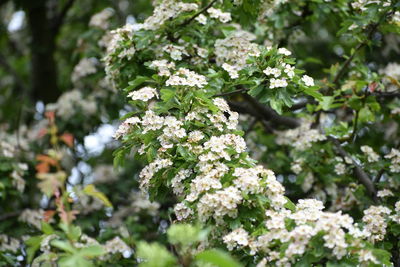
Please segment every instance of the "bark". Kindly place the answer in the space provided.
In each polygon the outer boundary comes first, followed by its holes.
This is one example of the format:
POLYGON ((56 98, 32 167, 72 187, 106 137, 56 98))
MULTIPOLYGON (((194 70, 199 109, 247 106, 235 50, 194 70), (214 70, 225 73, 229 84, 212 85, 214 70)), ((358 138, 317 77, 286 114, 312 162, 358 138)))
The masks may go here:
POLYGON ((48 14, 45 0, 36 0, 27 4, 25 9, 29 28, 31 35, 31 41, 30 45, 31 55, 30 69, 31 75, 31 95, 35 101, 41 100, 45 103, 55 102, 60 94, 57 82, 57 66, 54 58, 54 54, 56 46, 56 35, 52 28, 51 20, 48 16, 48 14))

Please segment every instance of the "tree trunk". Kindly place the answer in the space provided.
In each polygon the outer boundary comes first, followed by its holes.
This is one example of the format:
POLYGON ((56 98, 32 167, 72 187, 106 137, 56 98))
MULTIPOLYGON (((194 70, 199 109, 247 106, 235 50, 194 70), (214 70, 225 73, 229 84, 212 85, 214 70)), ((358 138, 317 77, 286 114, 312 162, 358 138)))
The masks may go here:
POLYGON ((57 82, 57 66, 54 58, 54 54, 56 46, 56 35, 52 26, 52 21, 48 16, 47 8, 45 0, 36 0, 32 2, 28 0, 26 3, 26 12, 29 28, 31 32, 30 48, 31 52, 31 94, 34 100, 41 100, 45 103, 55 102, 60 94, 57 82))

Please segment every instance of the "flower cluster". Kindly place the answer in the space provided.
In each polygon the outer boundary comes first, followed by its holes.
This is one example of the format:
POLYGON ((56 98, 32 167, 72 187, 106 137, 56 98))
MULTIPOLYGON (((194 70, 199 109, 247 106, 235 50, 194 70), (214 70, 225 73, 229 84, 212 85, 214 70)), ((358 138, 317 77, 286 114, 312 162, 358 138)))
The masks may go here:
POLYGON ((138 100, 146 102, 155 97, 159 98, 158 97, 158 94, 156 89, 151 87, 144 87, 139 90, 130 92, 127 96, 133 100, 138 100))
MULTIPOLYGON (((278 266, 290 266, 318 245, 323 247, 327 257, 339 260, 349 257, 358 258, 359 262, 377 261, 366 245, 370 236, 381 234, 374 225, 361 229, 350 216, 339 212, 325 212, 321 201, 311 199, 299 200, 296 205, 285 197, 285 189, 272 171, 260 165, 248 155, 243 133, 238 130, 238 113, 232 111, 224 99, 216 97, 225 87, 226 72, 233 81, 226 82, 240 85, 243 78, 249 79, 243 85, 251 84, 250 95, 257 98, 256 90, 262 92, 264 99, 284 91, 294 95, 305 89, 311 95, 316 95, 314 79, 295 69, 294 60, 288 57, 293 53, 286 48, 264 47, 254 42, 255 36, 241 29, 226 31, 222 30, 223 35, 213 30, 213 41, 208 42, 214 47, 208 47, 192 33, 184 37, 164 32, 161 25, 185 12, 190 12, 198 9, 197 4, 164 1, 156 7, 153 15, 145 21, 143 29, 155 31, 156 38, 162 41, 160 45, 137 51, 138 63, 144 56, 151 74, 138 71, 139 75, 146 75, 145 86, 128 94, 131 99, 146 101, 153 99, 157 102, 146 105, 137 104, 137 108, 142 109, 137 116, 126 119, 116 132, 115 137, 120 139, 124 145, 119 152, 126 153, 132 146, 141 145, 137 153, 146 157, 148 163, 141 171, 139 177, 140 186, 144 193, 149 193, 156 197, 161 186, 170 189, 178 201, 174 207, 177 220, 196 220, 215 227, 215 238, 220 238, 230 250, 247 250, 248 254, 255 255, 265 263, 278 266), (202 61, 193 65, 193 50, 202 61)), ((320 129, 312 127, 311 121, 303 119, 301 127, 278 133, 277 144, 293 146, 296 153, 312 147, 314 143, 326 140, 326 136, 320 129)), ((213 7, 209 7, 205 10, 216 25, 232 20, 231 15, 213 7)), ((344 174, 349 163, 347 158, 335 160, 337 174, 344 174)), ((379 156, 368 146, 361 148, 370 163, 379 160, 379 156)), ((195 14, 196 28, 208 23, 206 14, 195 14)), ((299 174, 302 170, 303 159, 299 159, 292 171, 299 174)), ((308 185, 304 188, 310 188, 315 178, 311 171, 306 177, 308 185)), ((370 219, 365 217, 365 224, 369 225, 370 219)), ((126 38, 128 43, 133 39, 126 38)))
POLYGON ((304 150, 311 147, 312 143, 320 141, 326 140, 326 136, 319 131, 318 129, 314 129, 311 127, 312 123, 308 121, 303 121, 303 123, 298 127, 294 129, 288 130, 283 132, 279 132, 276 142, 281 145, 289 145, 300 151, 304 150))
POLYGON ((391 161, 390 167, 390 171, 394 173, 399 173, 400 171, 400 151, 396 149, 392 148, 391 152, 389 154, 385 155, 385 158, 390 159, 391 161))

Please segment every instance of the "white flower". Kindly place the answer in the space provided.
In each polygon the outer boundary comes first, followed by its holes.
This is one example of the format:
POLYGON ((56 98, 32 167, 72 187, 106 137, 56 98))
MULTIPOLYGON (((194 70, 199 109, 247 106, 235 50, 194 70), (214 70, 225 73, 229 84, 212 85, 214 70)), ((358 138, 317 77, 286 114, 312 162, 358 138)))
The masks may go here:
POLYGON ((200 23, 200 24, 205 25, 207 22, 207 17, 203 14, 201 14, 194 19, 200 23))
POLYGON ((182 55, 184 55, 188 56, 188 54, 185 49, 184 47, 180 46, 172 45, 170 44, 163 47, 163 51, 164 51, 170 54, 170 57, 174 60, 182 60, 182 55))
POLYGON ((236 229, 227 235, 226 234, 223 238, 224 243, 226 243, 229 250, 234 250, 232 249, 236 247, 240 247, 247 246, 249 243, 249 237, 247 232, 242 228, 237 228, 239 229, 236 229))
POLYGON ((231 19, 231 14, 227 12, 223 12, 219 9, 213 8, 212 7, 207 10, 207 11, 210 15, 211 18, 216 18, 220 20, 223 23, 229 22, 231 19))
POLYGON ((379 160, 379 155, 373 151, 374 150, 370 147, 365 145, 366 146, 361 146, 361 151, 365 154, 367 155, 368 162, 375 162, 379 160))
POLYGON ((281 70, 277 68, 274 68, 268 67, 263 71, 264 73, 264 74, 268 75, 266 76, 272 75, 276 78, 280 76, 281 74, 281 70))
POLYGON ((72 82, 74 83, 78 82, 81 78, 97 72, 96 64, 97 65, 98 64, 98 60, 96 58, 92 57, 93 58, 82 58, 76 66, 75 66, 73 71, 71 77, 72 82))
POLYGON ((152 68, 158 69, 159 73, 157 74, 160 76, 170 76, 171 74, 170 70, 175 69, 175 63, 173 62, 169 62, 165 59, 161 59, 163 60, 156 60, 152 61, 149 67, 152 68))
POLYGON ((296 67, 289 65, 291 64, 285 64, 281 65, 284 67, 284 72, 287 74, 289 78, 293 78, 295 74, 294 72, 295 68, 296 67))
POLYGON ((206 77, 198 74, 185 68, 181 68, 165 82, 167 86, 175 85, 186 86, 202 88, 207 84, 206 77))
POLYGON ((342 163, 337 163, 335 166, 335 172, 337 175, 341 175, 345 174, 346 170, 346 165, 342 163))
POLYGON ((114 14, 114 10, 110 8, 106 8, 100 12, 95 14, 90 18, 89 25, 90 27, 94 27, 99 28, 103 30, 107 30, 109 26, 109 21, 108 21, 112 16, 114 14))
POLYGON ((139 90, 130 92, 128 95, 132 100, 140 100, 145 102, 155 97, 158 98, 158 94, 156 89, 151 87, 144 87, 139 90))
POLYGON ((277 79, 273 78, 271 79, 270 80, 270 87, 271 89, 276 88, 280 88, 278 87, 282 88, 287 86, 288 84, 286 80, 287 79, 277 79))
POLYGON ((222 68, 228 72, 229 76, 233 79, 235 79, 239 77, 238 70, 238 68, 232 65, 230 65, 226 63, 225 62, 222 66, 222 68))
POLYGON ((314 86, 314 81, 312 77, 305 75, 303 75, 301 79, 305 84, 307 86, 314 86))
POLYGON ((279 48, 278 50, 278 54, 282 54, 288 56, 292 54, 291 51, 287 50, 289 49, 283 48, 279 48))
POLYGON ((390 196, 394 196, 393 192, 391 190, 387 189, 382 189, 384 190, 380 190, 377 192, 377 196, 382 198, 385 197, 390 196))

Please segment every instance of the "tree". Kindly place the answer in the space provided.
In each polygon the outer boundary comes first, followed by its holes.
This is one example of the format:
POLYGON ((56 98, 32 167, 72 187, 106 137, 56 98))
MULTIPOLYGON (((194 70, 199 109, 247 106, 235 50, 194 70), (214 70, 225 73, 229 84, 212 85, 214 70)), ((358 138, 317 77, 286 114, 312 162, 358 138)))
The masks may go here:
MULTIPOLYGON (((210 264, 222 266, 400 266, 399 245, 400 202, 398 197, 400 153, 398 149, 399 79, 397 59, 400 5, 394 1, 184 1, 157 1, 152 14, 139 23, 128 24, 106 33, 114 17, 112 9, 105 9, 92 17, 89 24, 92 28, 82 35, 83 55, 70 76, 75 89, 64 93, 55 104, 47 104, 40 141, 29 142, 35 146, 15 158, 14 151, 22 151, 20 141, 14 146, 4 142, 4 192, 16 198, 23 214, 15 213, 13 207, 7 208, 4 225, 15 222, 14 216, 37 227, 27 242, 28 256, 22 260, 29 263, 89 266, 93 265, 200 266, 210 264), (87 135, 104 122, 110 123, 122 113, 123 121, 114 134, 119 143, 112 144, 114 165, 121 173, 113 175, 112 184, 102 185, 112 180, 98 175, 112 159, 107 148, 99 155, 87 153, 83 149, 87 135), (40 211, 27 210, 37 193, 36 185, 45 196, 40 211), (26 184, 24 177, 35 171, 37 180, 26 184), (69 165, 62 161, 69 152, 75 159, 69 165), (95 169, 91 183, 91 171, 78 166, 86 163, 95 169), (81 175, 70 175, 73 169, 88 172, 81 175), (132 247, 137 247, 137 254, 132 256, 132 247), (123 95, 130 105, 124 105, 123 95), (112 88, 121 90, 119 96, 112 88)), ((17 265, 19 237, 32 231, 23 224, 16 231, 2 237, 2 258, 17 265)))

